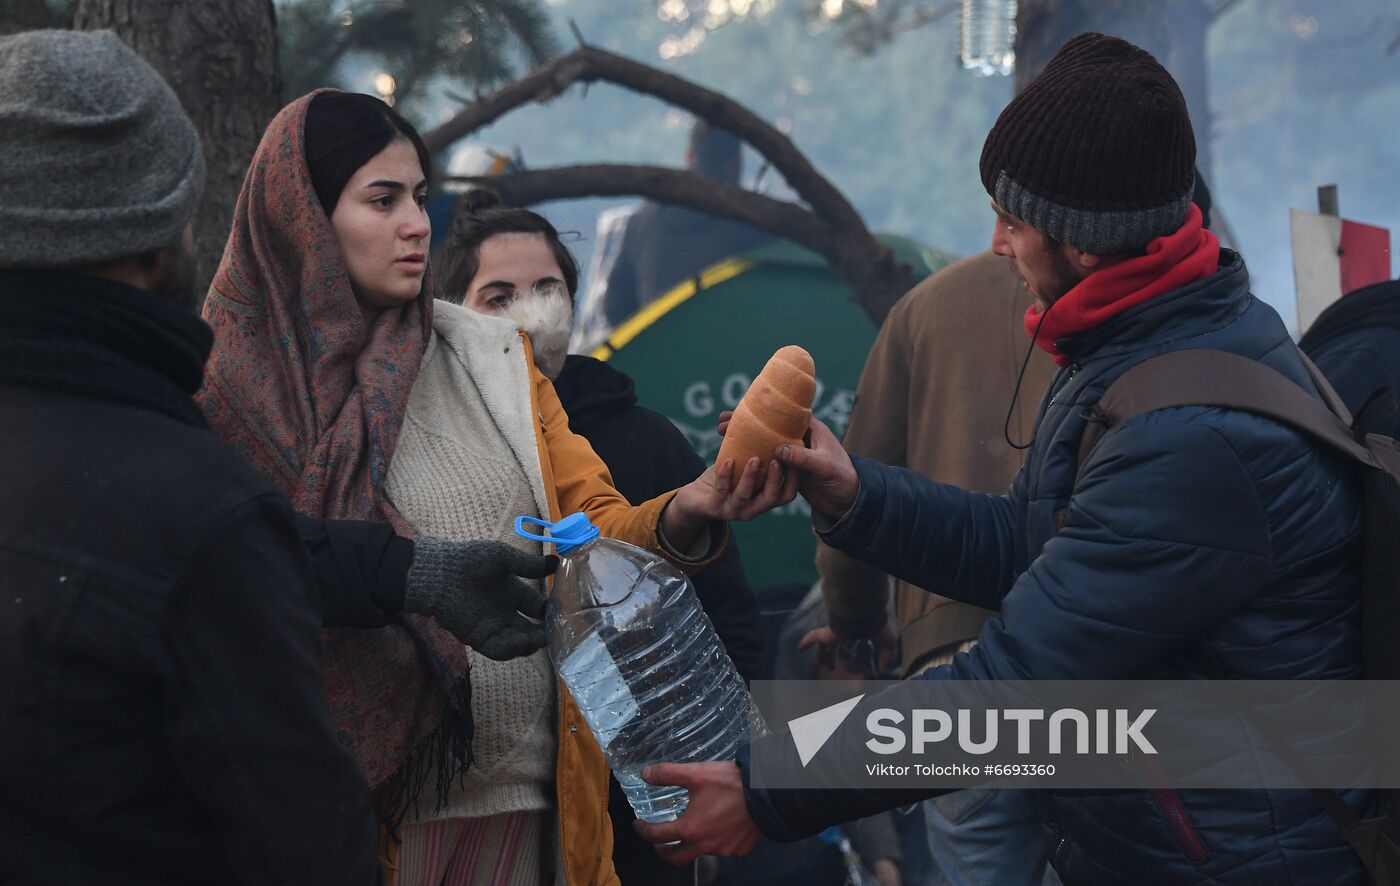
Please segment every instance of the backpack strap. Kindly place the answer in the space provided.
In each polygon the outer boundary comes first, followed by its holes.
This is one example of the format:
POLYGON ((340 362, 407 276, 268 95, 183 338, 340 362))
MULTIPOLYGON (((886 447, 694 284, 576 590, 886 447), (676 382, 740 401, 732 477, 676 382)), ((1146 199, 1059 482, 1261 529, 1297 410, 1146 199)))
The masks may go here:
POLYGON ((1308 374, 1311 381, 1320 394, 1324 402, 1333 414, 1350 428, 1354 426, 1354 418, 1336 390, 1310 357, 1299 349, 1297 355, 1308 374))
MULTIPOLYGON (((1185 406, 1210 406, 1240 410, 1267 417, 1305 434, 1356 461, 1400 479, 1400 446, 1391 438, 1354 431, 1351 413, 1317 367, 1300 351, 1299 356, 1321 399, 1265 364, 1232 353, 1210 349, 1185 349, 1154 356, 1128 369, 1107 388, 1090 414, 1079 445, 1076 483, 1093 448, 1127 419, 1145 412, 1185 406)), ((1376 884, 1396 884, 1396 866, 1400 866, 1400 852, 1388 833, 1389 821, 1385 816, 1364 819, 1333 789, 1313 788, 1311 794, 1359 856, 1376 884)), ((1266 715, 1244 701, 1244 711, 1296 772, 1307 777, 1313 771, 1309 763, 1281 736, 1266 715)), ((1207 658, 1203 669, 1213 679, 1229 679, 1222 669, 1207 658)))
POLYGON ((1337 394, 1312 362, 1299 353, 1323 400, 1267 365, 1232 353, 1210 349, 1186 349, 1159 354, 1128 369, 1107 388, 1089 415, 1078 449, 1078 470, 1081 474, 1090 453, 1101 439, 1127 420, 1144 412, 1186 406, 1210 406, 1240 410, 1270 418, 1305 434, 1370 467, 1385 469, 1364 443, 1357 440, 1351 429, 1351 416, 1337 394))

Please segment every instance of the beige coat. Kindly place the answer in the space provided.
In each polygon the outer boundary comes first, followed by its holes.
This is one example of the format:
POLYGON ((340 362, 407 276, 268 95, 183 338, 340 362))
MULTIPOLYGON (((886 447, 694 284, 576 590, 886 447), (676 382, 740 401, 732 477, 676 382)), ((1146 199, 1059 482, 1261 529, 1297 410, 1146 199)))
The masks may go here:
MULTIPOLYGON (((434 383, 433 373, 444 371, 447 364, 430 357, 444 346, 477 384, 491 418, 526 471, 540 512, 554 521, 574 512, 584 512, 604 536, 619 539, 666 557, 689 574, 717 557, 728 537, 724 524, 712 524, 710 543, 699 559, 685 560, 662 545, 658 527, 662 510, 674 495, 671 491, 634 507, 613 487, 609 471, 584 438, 571 432, 567 416, 550 380, 535 367, 528 338, 508 321, 440 301, 434 304, 434 342, 415 385, 434 383)), ((599 746, 563 684, 559 682, 558 741, 555 775, 559 838, 568 886, 605 886, 619 883, 612 862, 612 832, 608 812, 609 770, 599 746)), ((439 402, 433 408, 451 409, 451 402, 439 402)))
MULTIPOLYGON (((907 467, 941 482, 983 492, 1005 493, 1022 462, 1022 453, 1006 445, 1002 430, 1018 373, 1030 344, 1021 319, 1031 300, 1005 259, 986 251, 950 265, 918 284, 897 303, 883 326, 861 376, 856 402, 843 442, 849 451, 888 464, 907 467)), ((938 650, 976 637, 990 613, 901 582, 896 584, 895 613, 903 644, 902 672, 907 675, 938 650)), ((819 543, 816 560, 832 625, 843 637, 869 636, 884 622, 889 577, 819 543)), ((1039 401, 1055 369, 1045 352, 1034 348, 1009 429, 1019 443, 1028 440, 1039 401)))

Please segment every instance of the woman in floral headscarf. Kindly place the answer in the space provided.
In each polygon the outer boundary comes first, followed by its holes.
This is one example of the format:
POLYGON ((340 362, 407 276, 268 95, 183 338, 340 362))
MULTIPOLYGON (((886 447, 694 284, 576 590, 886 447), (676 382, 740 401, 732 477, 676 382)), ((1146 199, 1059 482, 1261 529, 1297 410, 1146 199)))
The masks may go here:
MULTIPOLYGON (((553 519, 583 510, 604 533, 659 552, 688 570, 708 562, 723 545, 725 519, 747 519, 794 497, 793 477, 758 476, 756 458, 737 472, 727 463, 674 492, 633 508, 612 488, 608 473, 586 442, 570 433, 556 394, 530 360, 528 341, 511 323, 431 300, 425 281, 430 229, 424 211, 429 157, 411 126, 378 99, 326 90, 301 98, 279 112, 262 139, 238 202, 232 234, 204 310, 216 336, 202 402, 212 426, 285 489, 297 510, 312 517, 388 521, 400 535, 493 539, 525 546, 508 528, 517 513, 553 519)), ((539 883, 554 871, 570 884, 616 883, 610 860, 606 769, 600 750, 542 654, 501 665, 477 657, 431 619, 405 614, 379 630, 327 630, 323 664, 337 728, 393 819, 407 811, 400 883, 539 883), (472 715, 521 715, 518 741, 504 752, 520 765, 491 768, 506 784, 464 781, 472 715), (436 772, 435 797, 413 802, 430 772, 436 772)))

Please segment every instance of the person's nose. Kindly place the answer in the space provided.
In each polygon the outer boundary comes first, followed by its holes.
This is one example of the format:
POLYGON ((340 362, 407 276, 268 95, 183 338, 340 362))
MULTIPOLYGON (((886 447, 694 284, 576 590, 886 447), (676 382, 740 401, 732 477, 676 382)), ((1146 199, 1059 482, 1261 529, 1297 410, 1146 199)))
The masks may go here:
POLYGON ((431 226, 426 211, 414 205, 410 215, 405 219, 400 228, 400 236, 409 240, 423 239, 429 236, 431 232, 431 226))
POLYGON ((996 255, 1009 258, 1014 254, 1011 248, 1010 239, 1005 226, 999 220, 994 225, 993 235, 991 245, 992 250, 996 255))

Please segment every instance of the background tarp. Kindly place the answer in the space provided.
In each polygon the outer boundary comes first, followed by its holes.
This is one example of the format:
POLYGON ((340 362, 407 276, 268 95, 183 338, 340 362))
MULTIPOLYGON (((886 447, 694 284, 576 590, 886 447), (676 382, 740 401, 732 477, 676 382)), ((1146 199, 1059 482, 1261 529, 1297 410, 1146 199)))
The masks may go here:
MULTIPOLYGON (((854 403, 856 386, 877 330, 850 290, 819 255, 785 242, 775 242, 716 264, 678 286, 621 324, 593 354, 633 377, 640 404, 664 414, 678 426, 707 464, 714 461, 721 439, 715 431, 719 411, 733 408, 772 353, 784 345, 798 344, 812 353, 819 379, 813 413, 841 436, 854 403)), ((807 504, 800 500, 751 522, 732 525, 750 584, 762 598, 766 587, 815 582, 814 541, 807 504)), ((904 238, 880 236, 919 281, 951 259, 904 238)))

